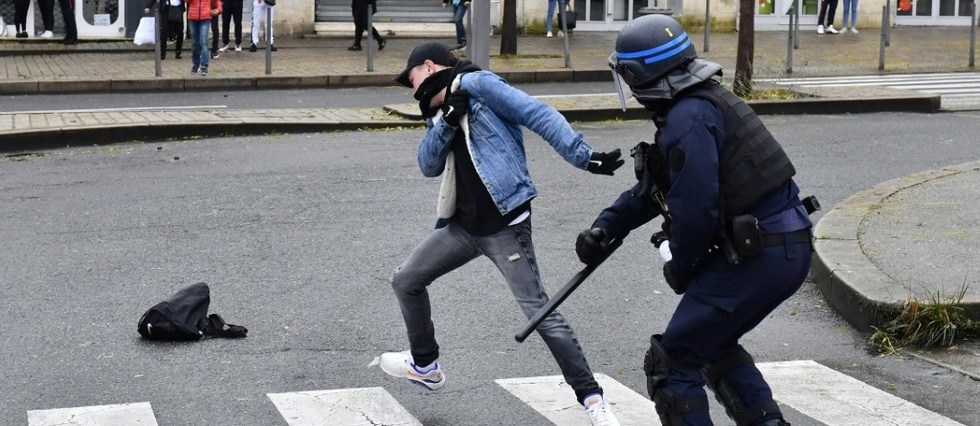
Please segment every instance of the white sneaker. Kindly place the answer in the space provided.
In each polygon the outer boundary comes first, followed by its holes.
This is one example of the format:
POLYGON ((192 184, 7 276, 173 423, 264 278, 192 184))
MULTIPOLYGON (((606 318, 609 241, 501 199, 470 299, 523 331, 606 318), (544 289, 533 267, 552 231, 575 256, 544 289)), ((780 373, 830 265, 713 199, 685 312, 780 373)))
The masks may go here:
POLYGON ((851 31, 852 33, 857 34, 860 32, 855 28, 852 28, 851 31))
POLYGON ((826 31, 827 34, 838 34, 838 31, 835 30, 833 26, 828 26, 825 31, 826 31))
POLYGON ((431 390, 437 390, 444 386, 445 382, 445 378, 437 361, 430 366, 431 370, 421 369, 415 365, 413 357, 408 350, 403 352, 393 352, 383 353, 378 360, 380 368, 386 373, 395 377, 405 378, 418 385, 423 386, 431 390))
POLYGON ((817 34, 824 34, 824 26, 822 25, 818 25, 817 30, 817 34))
POLYGON ((586 398, 585 403, 586 407, 586 411, 589 415, 592 426, 619 426, 620 424, 617 419, 613 414, 607 402, 598 394, 594 394, 586 398))
POLYGON ((53 35, 52 31, 45 31, 39 36, 42 38, 52 38, 53 36, 53 35))
POLYGON ((558 36, 559 38, 564 37, 564 33, 562 31, 558 31, 558 36))
POLYGON ((554 36, 553 35, 551 31, 548 31, 546 35, 546 37, 550 38, 554 36))
POLYGON ((229 45, 227 44, 226 44, 217 50, 219 51, 217 52, 225 52, 229 49, 229 45))

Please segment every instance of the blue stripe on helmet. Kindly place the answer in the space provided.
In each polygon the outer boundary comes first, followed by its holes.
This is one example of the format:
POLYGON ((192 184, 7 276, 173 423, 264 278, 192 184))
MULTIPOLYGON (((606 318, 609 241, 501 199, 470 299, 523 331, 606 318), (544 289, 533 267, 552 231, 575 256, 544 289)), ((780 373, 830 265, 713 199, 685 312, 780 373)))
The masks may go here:
POLYGON ((685 31, 684 32, 678 37, 663 45, 642 51, 630 53, 615 52, 618 59, 632 59, 650 56, 643 61, 646 63, 656 62, 675 55, 692 44, 685 31))

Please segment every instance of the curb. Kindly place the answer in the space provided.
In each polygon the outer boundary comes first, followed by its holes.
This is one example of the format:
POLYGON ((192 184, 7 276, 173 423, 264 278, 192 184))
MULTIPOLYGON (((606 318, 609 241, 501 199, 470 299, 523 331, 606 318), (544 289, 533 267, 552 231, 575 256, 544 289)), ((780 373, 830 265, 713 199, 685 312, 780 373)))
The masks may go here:
MULTIPOLYGON (((0 152, 12 152, 80 146, 103 145, 115 143, 193 137, 238 136, 280 133, 303 133, 365 129, 378 129, 402 126, 411 127, 420 125, 421 117, 415 104, 397 104, 382 107, 381 112, 394 116, 395 120, 375 120, 368 117, 339 120, 321 120, 283 121, 252 115, 242 118, 194 122, 156 122, 90 125, 70 127, 55 127, 0 131, 0 152)), ((926 113, 938 111, 940 107, 940 96, 877 88, 875 96, 843 98, 819 97, 834 93, 824 93, 801 99, 756 101, 748 102, 759 115, 833 114, 903 111, 926 113)), ((620 107, 618 97, 607 95, 581 95, 564 97, 551 97, 543 99, 571 121, 592 122, 610 120, 645 120, 650 118, 650 112, 632 102, 624 113, 620 107)), ((523 73, 526 78, 554 78, 550 73, 523 73)), ((235 113, 225 109, 222 113, 235 113)), ((209 80, 222 84, 221 80, 209 80)), ((567 73, 574 78, 576 73, 567 73)))
MULTIPOLYGON (((869 332, 876 326, 887 323, 902 311, 907 300, 913 292, 909 285, 896 281, 881 270, 865 253, 860 234, 864 222, 874 215, 885 200, 899 192, 939 178, 975 171, 980 167, 980 161, 977 161, 909 175, 887 181, 873 187, 854 194, 822 217, 813 230, 815 239, 811 276, 833 309, 860 331, 869 332)), ((964 308, 964 315, 973 318, 980 318, 980 300, 964 300, 958 305, 964 308)))

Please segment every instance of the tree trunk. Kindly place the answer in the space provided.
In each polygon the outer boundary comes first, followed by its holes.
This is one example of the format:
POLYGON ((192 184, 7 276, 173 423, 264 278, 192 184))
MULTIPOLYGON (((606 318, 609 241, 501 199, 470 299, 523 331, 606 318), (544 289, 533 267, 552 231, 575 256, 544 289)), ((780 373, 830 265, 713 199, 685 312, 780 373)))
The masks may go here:
POLYGON ((517 35, 516 12, 516 0, 503 0, 503 7, 502 26, 500 52, 501 55, 517 55, 517 35))
POLYGON ((752 91, 752 76, 754 53, 754 14, 755 0, 739 0, 739 18, 736 66, 733 85, 733 92, 738 96, 745 99, 752 91))

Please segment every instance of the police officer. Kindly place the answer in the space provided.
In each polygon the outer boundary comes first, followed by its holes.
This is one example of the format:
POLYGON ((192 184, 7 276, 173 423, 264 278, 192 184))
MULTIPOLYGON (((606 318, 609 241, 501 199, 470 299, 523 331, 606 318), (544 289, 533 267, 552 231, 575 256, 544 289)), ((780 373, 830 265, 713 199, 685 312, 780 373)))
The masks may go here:
POLYGON ((713 78, 721 75, 721 66, 698 58, 690 39, 677 21, 665 15, 645 15, 622 28, 609 61, 623 94, 629 93, 650 111, 657 130, 653 144, 640 143, 633 150, 638 182, 601 213, 591 227, 579 234, 575 251, 586 265, 599 262, 613 240, 625 238, 631 231, 663 214, 664 223, 654 239, 667 245, 663 274, 669 286, 682 297, 663 334, 653 334, 644 362, 648 391, 664 426, 711 425, 705 386, 711 389, 737 426, 788 426, 772 396, 771 390, 747 351, 739 343, 739 339, 800 288, 809 270, 812 247, 810 207, 801 202, 791 161, 751 108, 713 78))

